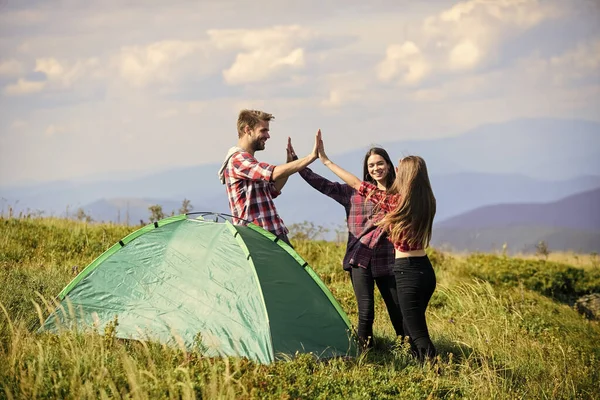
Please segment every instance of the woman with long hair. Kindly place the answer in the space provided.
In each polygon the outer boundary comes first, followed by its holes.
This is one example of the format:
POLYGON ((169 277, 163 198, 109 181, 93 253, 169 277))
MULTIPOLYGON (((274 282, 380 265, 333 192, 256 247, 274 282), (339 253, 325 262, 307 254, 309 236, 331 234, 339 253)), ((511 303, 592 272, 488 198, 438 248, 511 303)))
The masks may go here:
MULTIPOLYGON (((298 172, 302 178, 315 189, 341 204, 345 208, 348 233, 346 251, 343 261, 343 267, 349 274, 356 297, 358 309, 358 324, 357 335, 362 346, 370 348, 373 344, 373 326, 375 314, 374 299, 374 286, 377 285, 385 304, 396 335, 403 337, 404 333, 402 315, 399 308, 396 284, 391 266, 394 258, 394 249, 383 229, 375 224, 383 215, 377 214, 373 202, 367 201, 353 188, 345 184, 330 181, 307 168, 298 172)), ((395 181, 396 175, 388 153, 383 148, 373 147, 366 154, 363 161, 363 179, 385 192, 395 181)), ((288 141, 288 159, 293 160, 295 156, 291 141, 288 141)))
POLYGON ((332 162, 325 153, 322 136, 318 133, 318 149, 320 161, 360 195, 374 204, 376 208, 382 210, 385 216, 376 224, 386 232, 395 249, 395 261, 392 266, 396 282, 399 303, 403 318, 405 330, 410 339, 413 351, 420 360, 436 357, 436 350, 430 338, 426 322, 425 311, 436 286, 436 277, 431 263, 425 251, 430 242, 433 222, 436 210, 436 201, 430 183, 425 161, 419 156, 409 156, 401 159, 396 170, 396 178, 394 184, 386 192, 369 182, 361 180, 355 176, 332 162))

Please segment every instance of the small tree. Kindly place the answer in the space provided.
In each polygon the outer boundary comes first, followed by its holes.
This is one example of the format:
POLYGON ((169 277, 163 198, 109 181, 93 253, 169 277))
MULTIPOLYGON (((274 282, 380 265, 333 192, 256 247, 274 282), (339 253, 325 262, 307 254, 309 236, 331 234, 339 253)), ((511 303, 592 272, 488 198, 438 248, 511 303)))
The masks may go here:
POLYGON ((539 256, 544 257, 546 261, 547 260, 550 253, 547 243, 544 241, 540 241, 536 246, 536 254, 539 256))
POLYGON ((191 201, 185 198, 184 199, 182 202, 182 205, 178 212, 181 214, 186 214, 190 212, 193 208, 191 201))
POLYGON ((596 268, 600 265, 598 261, 598 254, 597 252, 593 252, 590 254, 591 262, 593 267, 596 268))
POLYGON ((83 209, 81 207, 77 209, 76 214, 76 219, 80 221, 91 222, 92 222, 92 220, 91 216, 87 215, 83 209))
POLYGON ((345 219, 346 224, 339 224, 334 228, 335 234, 335 242, 339 244, 343 244, 347 239, 348 233, 347 223, 347 219, 345 219))
POLYGON ((313 222, 305 221, 304 222, 291 224, 289 227, 289 238, 295 240, 316 240, 320 238, 325 234, 329 232, 329 229, 319 225, 315 225, 313 222))
POLYGON ((153 205, 148 208, 150 212, 150 216, 149 218, 150 222, 155 222, 164 218, 165 216, 163 212, 162 207, 161 205, 153 205))

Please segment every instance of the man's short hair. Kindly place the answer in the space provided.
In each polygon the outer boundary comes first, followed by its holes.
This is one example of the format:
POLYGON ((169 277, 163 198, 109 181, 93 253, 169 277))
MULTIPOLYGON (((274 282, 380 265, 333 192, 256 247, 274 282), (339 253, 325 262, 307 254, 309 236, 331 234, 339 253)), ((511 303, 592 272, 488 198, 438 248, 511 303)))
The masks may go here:
POLYGON ((268 122, 276 118, 271 114, 258 110, 252 110, 244 109, 240 111, 237 122, 238 137, 242 137, 245 127, 247 126, 252 129, 261 121, 268 122))

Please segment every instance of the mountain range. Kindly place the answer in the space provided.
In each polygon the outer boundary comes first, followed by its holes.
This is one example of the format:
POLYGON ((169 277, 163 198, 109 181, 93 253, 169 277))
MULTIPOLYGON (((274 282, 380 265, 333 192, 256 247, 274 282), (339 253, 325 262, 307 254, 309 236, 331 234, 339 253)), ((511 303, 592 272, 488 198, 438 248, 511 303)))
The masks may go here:
MULTIPOLYGON (((592 121, 548 119, 522 119, 496 124, 484 125, 457 136, 438 139, 401 141, 377 144, 387 149, 394 160, 409 154, 418 154, 425 158, 438 204, 436 219, 436 241, 448 238, 445 232, 458 229, 465 238, 469 236, 460 229, 476 229, 470 225, 475 220, 486 220, 482 215, 496 216, 495 224, 477 229, 513 229, 502 224, 512 214, 531 225, 534 221, 523 219, 533 212, 498 214, 495 208, 505 204, 512 206, 532 204, 530 210, 544 208, 543 204, 556 202, 563 198, 600 187, 600 124, 592 121)), ((217 178, 218 163, 176 168, 133 178, 128 170, 110 179, 83 179, 16 186, 0 186, 0 208, 4 214, 9 206, 15 211, 42 212, 46 215, 72 215, 77 208, 83 208, 94 220, 137 223, 149 219, 148 205, 161 204, 166 213, 177 212, 184 198, 191 200, 195 211, 229 212, 225 190, 217 178)), ((343 227, 345 215, 342 207, 309 187, 299 175, 292 175, 275 205, 287 224, 308 221, 326 227, 343 227)), ((362 175, 362 161, 367 147, 340 154, 329 153, 334 161, 358 176, 362 175)), ((338 179, 318 161, 310 166, 316 172, 332 180, 338 179)), ((532 233, 531 243, 537 242, 540 236, 532 233)), ((458 248, 467 242, 457 244, 458 248)))
POLYGON ((539 241, 544 241, 551 250, 570 250, 587 253, 600 251, 600 188, 573 195, 554 202, 534 204, 501 204, 484 206, 435 224, 433 233, 432 244, 437 247, 446 247, 460 251, 489 251, 501 249, 504 244, 513 251, 528 252, 534 251, 539 241))

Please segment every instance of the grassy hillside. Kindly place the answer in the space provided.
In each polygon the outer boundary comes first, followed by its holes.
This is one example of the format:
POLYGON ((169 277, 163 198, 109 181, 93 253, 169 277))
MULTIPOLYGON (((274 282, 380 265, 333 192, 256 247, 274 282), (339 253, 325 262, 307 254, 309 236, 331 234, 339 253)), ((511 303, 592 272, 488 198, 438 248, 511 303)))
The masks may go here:
POLYGON ((435 227, 432 241, 435 246, 459 252, 467 251, 474 252, 494 252, 502 249, 506 243, 508 252, 514 253, 518 252, 529 253, 536 253, 536 245, 543 240, 551 252, 577 252, 583 256, 600 252, 600 230, 592 231, 575 230, 568 228, 559 228, 543 226, 539 227, 533 226, 518 225, 511 227, 467 228, 451 228, 435 227))
MULTIPOLYGON (((83 268, 103 251, 135 228, 113 225, 100 225, 53 219, 0 219, 0 390, 0 398, 133 398, 194 398, 279 399, 302 398, 338 399, 457 398, 594 398, 599 392, 600 327, 597 322, 587 321, 568 306, 573 297, 587 292, 600 292, 600 270, 596 263, 582 268, 564 263, 478 254, 457 257, 434 251, 430 253, 438 279, 438 285, 427 314, 433 341, 440 351, 438 364, 421 366, 414 361, 400 341, 396 341, 381 298, 377 298, 375 327, 377 347, 357 359, 318 361, 307 355, 269 365, 260 365, 240 359, 210 359, 203 357, 200 350, 188 351, 150 343, 116 341, 110 327, 101 335, 63 334, 59 336, 33 334, 40 318, 47 315, 46 301, 54 296, 83 268)), ((355 323, 356 305, 348 278, 340 266, 345 246, 332 243, 299 240, 294 242, 299 253, 309 261, 355 323)))

